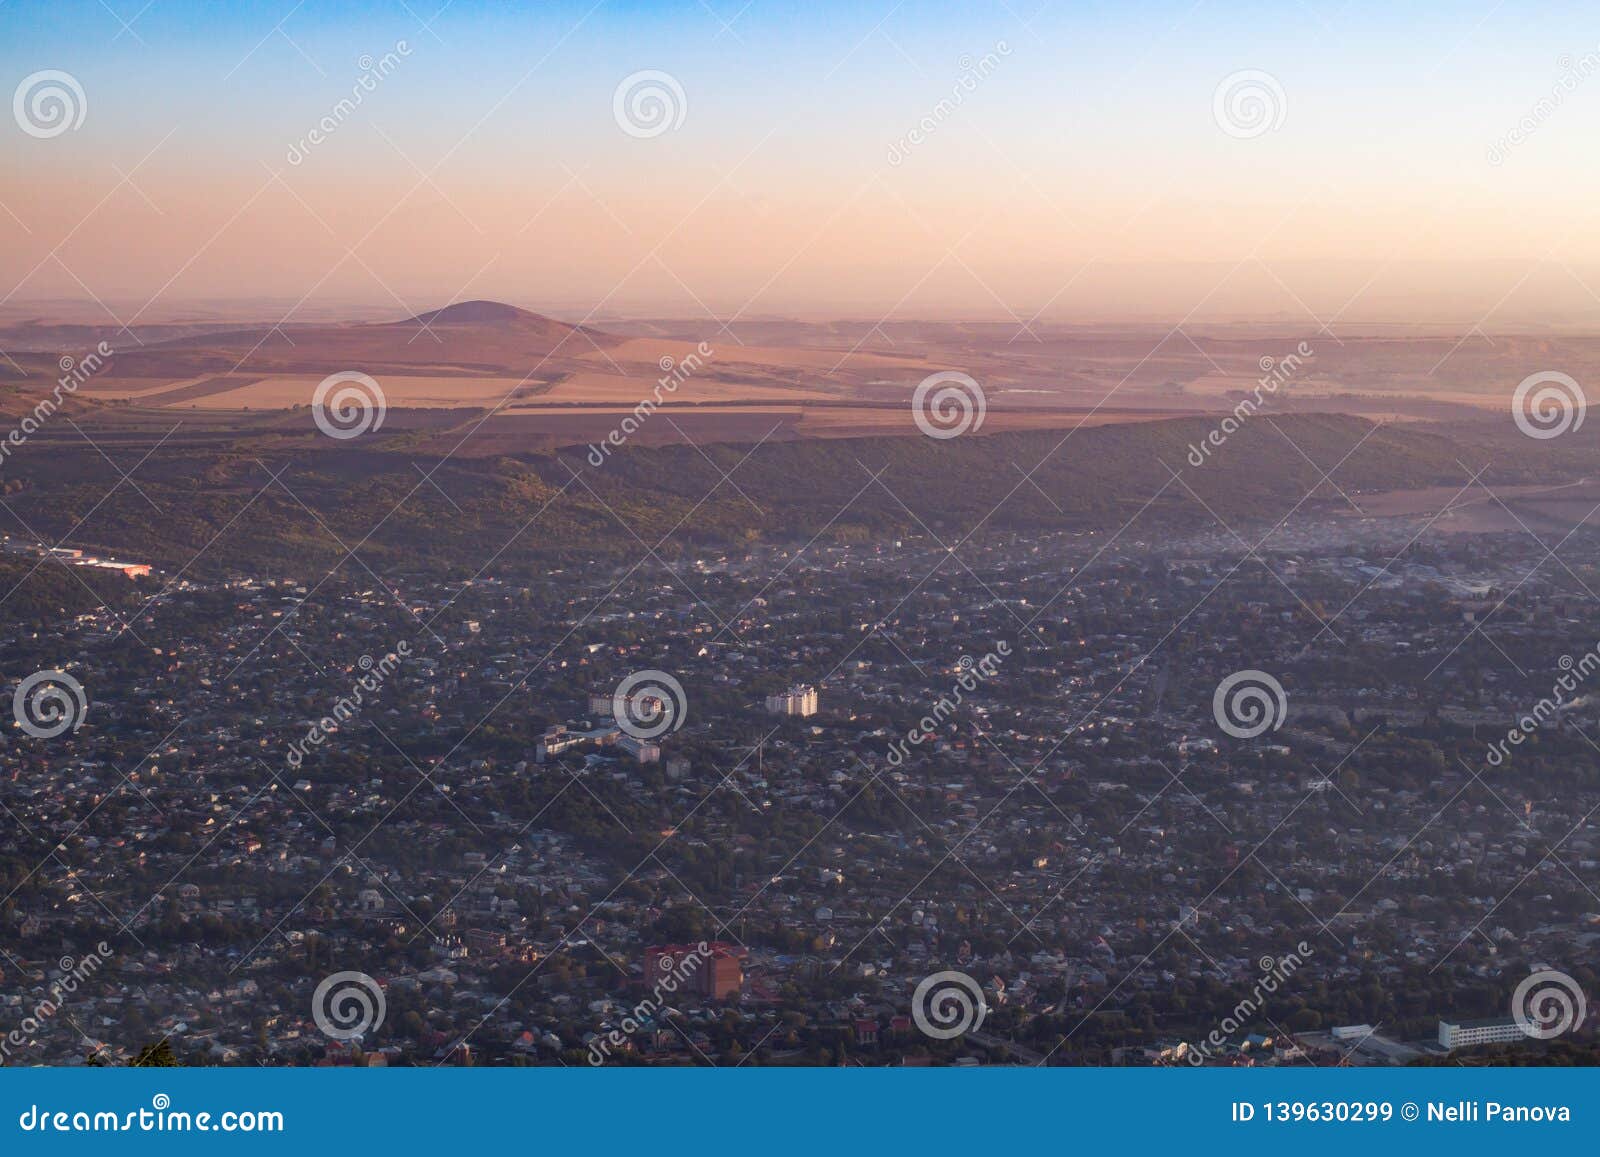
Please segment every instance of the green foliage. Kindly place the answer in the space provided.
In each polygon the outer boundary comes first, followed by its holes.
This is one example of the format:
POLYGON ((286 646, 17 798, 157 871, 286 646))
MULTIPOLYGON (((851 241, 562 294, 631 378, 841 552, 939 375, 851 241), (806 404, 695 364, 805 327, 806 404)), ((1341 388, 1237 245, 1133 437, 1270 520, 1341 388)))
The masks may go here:
POLYGON ((129 1063, 129 1067, 180 1067, 180 1063, 167 1040, 164 1037, 161 1041, 145 1045, 129 1063))

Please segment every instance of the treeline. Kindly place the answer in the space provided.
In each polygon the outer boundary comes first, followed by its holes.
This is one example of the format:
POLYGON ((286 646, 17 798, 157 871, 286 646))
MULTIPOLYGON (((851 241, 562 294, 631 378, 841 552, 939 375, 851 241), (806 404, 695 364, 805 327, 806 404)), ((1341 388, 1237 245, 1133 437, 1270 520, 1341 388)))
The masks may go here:
POLYGON ((1216 418, 1190 418, 1059 431, 1034 431, 939 440, 917 437, 811 440, 745 445, 622 447, 595 468, 581 451, 430 462, 383 438, 282 453, 270 434, 241 434, 230 446, 166 444, 140 468, 136 488, 123 484, 100 456, 65 445, 12 462, 17 513, 42 534, 62 534, 199 576, 325 569, 359 543, 364 558, 434 573, 507 547, 499 565, 637 557, 645 543, 664 558, 763 540, 869 541, 888 536, 997 536, 1051 530, 1118 529, 1138 515, 1140 533, 1214 525, 1213 513, 1233 525, 1284 518, 1294 509, 1345 508, 1343 496, 1320 477, 1328 469, 1344 493, 1464 484, 1463 462, 1492 463, 1483 481, 1502 484, 1571 478, 1592 466, 1592 450, 1561 449, 1467 431, 1372 423, 1349 415, 1306 415, 1248 421, 1197 468, 1188 461, 1190 448, 1216 427, 1216 418))

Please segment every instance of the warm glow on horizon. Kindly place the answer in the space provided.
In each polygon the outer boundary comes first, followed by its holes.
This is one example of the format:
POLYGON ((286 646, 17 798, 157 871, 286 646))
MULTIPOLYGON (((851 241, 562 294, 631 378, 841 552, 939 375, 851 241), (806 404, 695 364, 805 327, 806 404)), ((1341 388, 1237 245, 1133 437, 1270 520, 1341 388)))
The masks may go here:
POLYGON ((1600 100, 1600 36, 1578 5, 1530 18, 1487 10, 1476 27, 1443 5, 1397 14, 1378 4, 1339 9, 1157 5, 1136 12, 1051 4, 1036 15, 1004 5, 841 6, 825 21, 802 5, 703 6, 558 4, 526 13, 457 2, 428 24, 405 7, 247 4, 223 13, 157 3, 125 29, 94 1, 84 4, 13 3, 0 11, 7 92, 42 70, 62 70, 80 82, 87 106, 81 126, 47 137, 6 121, 0 217, 6 311, 57 301, 100 303, 124 322, 267 298, 301 312, 345 306, 404 314, 465 298, 494 298, 565 315, 969 317, 1054 321, 1180 318, 1432 323, 1493 328, 1600 324, 1600 230, 1595 230, 1589 126, 1600 100), (624 77, 665 73, 668 123, 625 129, 624 77), (1266 123, 1234 124, 1219 88, 1230 74, 1265 74, 1266 123))

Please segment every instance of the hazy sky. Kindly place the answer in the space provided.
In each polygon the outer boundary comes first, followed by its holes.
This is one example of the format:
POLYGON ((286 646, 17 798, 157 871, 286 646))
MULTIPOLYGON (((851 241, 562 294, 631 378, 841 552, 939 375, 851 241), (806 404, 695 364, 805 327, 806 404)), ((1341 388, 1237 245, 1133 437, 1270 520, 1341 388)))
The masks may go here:
POLYGON ((1600 116, 1600 16, 1592 4, 1194 3, 795 3, 772 0, 594 4, 237 2, 10 0, 0 6, 0 80, 24 102, 0 123, 0 291, 8 307, 59 298, 100 299, 124 321, 240 298, 273 298, 301 314, 354 302, 411 312, 460 298, 493 297, 573 316, 625 313, 1085 319, 1262 316, 1535 325, 1600 319, 1600 238, 1595 127, 1600 116), (45 69, 66 72, 83 91, 83 123, 60 133, 28 104, 25 79, 45 69), (672 108, 662 125, 616 101, 623 79, 643 71, 672 108), (1229 110, 1228 78, 1266 103, 1229 110), (365 91, 357 82, 388 53, 391 67, 365 91))

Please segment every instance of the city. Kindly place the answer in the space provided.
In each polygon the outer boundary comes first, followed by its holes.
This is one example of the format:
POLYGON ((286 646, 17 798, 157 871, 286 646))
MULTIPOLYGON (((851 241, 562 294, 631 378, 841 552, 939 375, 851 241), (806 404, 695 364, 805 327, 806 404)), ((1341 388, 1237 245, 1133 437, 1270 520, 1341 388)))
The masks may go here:
POLYGON ((1600 419, 1600 233, 1594 228, 1600 25, 1585 4, 1007 0, 428 0, 0 0, 0 586, 0 1126, 20 1157, 100 1134, 120 1147, 537 1148, 582 1153, 759 1145, 764 1157, 1061 1145, 1329 1154, 1593 1146, 1600 996, 1600 419))
POLYGON ((90 696, 81 727, 47 745, 14 738, 0 800, 16 826, 5 844, 9 971, 33 983, 6 998, 19 1016, 46 994, 58 960, 110 937, 112 956, 26 1043, 34 1062, 113 1058, 165 1039, 186 1063, 578 1063, 629 1014, 663 945, 714 943, 719 965, 608 1048, 608 1063, 1402 1064, 1437 1051, 1439 1022, 1504 1018, 1510 988, 1540 966, 1576 970, 1600 941, 1600 904, 1583 880, 1597 865, 1596 787, 1588 771, 1600 702, 1581 686, 1504 762, 1492 746, 1600 636, 1586 586, 1595 558, 1544 569, 1534 537, 1431 534, 1421 520, 1322 519, 1285 529, 1249 558, 1222 527, 1175 544, 1072 532, 951 553, 929 540, 712 552, 673 568, 580 568, 533 585, 487 573, 467 583, 254 580, 139 579, 130 598, 4 639, 9 670, 62 664, 90 696), (1280 682, 1289 709, 1272 730, 1241 741, 1212 718, 1212 692, 1245 656, 1280 682), (910 1025, 912 987, 947 966, 982 985, 983 1030, 943 1043, 910 1025), (311 988, 341 969, 377 978, 388 1013, 357 1040, 330 1040, 312 1020, 311 988), (612 692, 641 671, 657 679, 631 704, 612 692), (1258 980, 1292 956, 1293 970, 1263 1001, 1258 980), (1213 1023, 1256 992, 1227 1033, 1213 1023))

